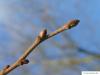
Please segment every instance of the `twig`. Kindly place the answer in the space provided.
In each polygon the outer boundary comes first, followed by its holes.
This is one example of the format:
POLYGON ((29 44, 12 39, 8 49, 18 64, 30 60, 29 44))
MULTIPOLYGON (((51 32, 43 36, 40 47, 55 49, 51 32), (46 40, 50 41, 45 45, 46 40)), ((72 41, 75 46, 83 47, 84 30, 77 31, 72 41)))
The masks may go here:
POLYGON ((30 60, 26 59, 29 54, 36 48, 39 44, 47 39, 48 39, 60 33, 60 32, 64 32, 62 31, 70 29, 76 26, 79 22, 79 20, 75 20, 77 19, 73 20, 70 21, 66 24, 60 28, 53 32, 49 34, 47 34, 47 30, 45 29, 42 31, 40 33, 36 38, 32 45, 25 51, 22 55, 14 64, 7 66, 2 70, 0 71, 0 75, 6 75, 16 68, 22 65, 27 64, 30 62, 28 61, 30 60))

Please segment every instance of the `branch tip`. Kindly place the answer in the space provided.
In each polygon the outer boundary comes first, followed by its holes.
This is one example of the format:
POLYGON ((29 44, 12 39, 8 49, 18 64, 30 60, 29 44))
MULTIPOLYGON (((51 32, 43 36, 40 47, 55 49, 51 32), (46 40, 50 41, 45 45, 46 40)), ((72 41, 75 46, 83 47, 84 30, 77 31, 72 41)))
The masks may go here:
POLYGON ((64 25, 65 30, 66 29, 70 29, 76 26, 77 26, 80 21, 81 20, 75 19, 68 22, 68 23, 64 25))

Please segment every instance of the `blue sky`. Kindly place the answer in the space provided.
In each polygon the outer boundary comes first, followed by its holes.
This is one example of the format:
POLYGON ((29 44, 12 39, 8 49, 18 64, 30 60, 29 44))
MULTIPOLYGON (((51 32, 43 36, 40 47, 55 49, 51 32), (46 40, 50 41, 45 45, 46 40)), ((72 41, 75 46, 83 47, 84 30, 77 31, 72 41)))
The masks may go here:
MULTIPOLYGON (((64 47, 64 48, 64 50, 74 50, 74 48, 70 48, 71 47, 68 45, 73 43, 77 46, 75 47, 80 47, 88 51, 95 53, 100 54, 100 46, 99 48, 100 42, 100 36, 99 32, 100 28, 100 15, 99 17, 100 9, 100 0, 24 0, 0 0, 0 46, 1 44, 0 51, 1 55, 4 57, 6 57, 5 54, 7 55, 8 58, 5 58, 4 61, 12 59, 11 64, 13 60, 15 60, 23 53, 25 49, 29 47, 34 40, 35 38, 42 29, 47 28, 49 33, 61 26, 68 21, 72 19, 79 19, 80 21, 79 25, 76 27, 70 30, 64 32, 56 36, 51 39, 47 40, 48 41, 42 44, 40 49, 46 49, 42 51, 46 55, 48 59, 54 59, 62 57, 69 53, 71 53, 72 56, 75 51, 72 52, 72 53, 68 51, 62 52, 62 50, 63 48, 57 47, 58 46, 64 47), (68 40, 68 37, 64 38, 62 35, 62 34, 66 34, 73 40, 68 40), (60 44, 54 43, 52 43, 53 41, 54 40, 60 44), (16 53, 15 59, 13 59, 12 58, 16 53), (56 44, 56 46, 55 46, 54 44, 56 44), (2 53, 6 53, 4 54, 2 54, 2 53), (70 47, 68 48, 65 47, 70 47)), ((79 57, 83 57, 84 55, 79 53, 79 57)), ((0 58, 0 66, 3 64, 0 58)), ((36 69, 42 65, 40 63, 40 65, 34 70, 38 70, 36 69)), ((38 50, 36 54, 33 55, 39 54, 38 50)), ((43 55, 40 52, 41 56, 43 55)))

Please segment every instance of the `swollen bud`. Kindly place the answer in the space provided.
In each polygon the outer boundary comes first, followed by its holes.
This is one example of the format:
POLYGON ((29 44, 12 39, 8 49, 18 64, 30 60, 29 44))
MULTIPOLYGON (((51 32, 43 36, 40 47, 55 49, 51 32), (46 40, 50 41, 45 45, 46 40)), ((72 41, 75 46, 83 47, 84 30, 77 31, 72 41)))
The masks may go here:
POLYGON ((44 30, 40 32, 39 37, 41 38, 45 38, 47 35, 47 29, 44 29, 44 30))
POLYGON ((68 23, 70 23, 68 28, 70 29, 76 26, 77 26, 80 21, 78 20, 73 20, 68 23))
POLYGON ((62 27, 65 29, 70 29, 76 26, 77 26, 80 21, 81 20, 75 19, 70 21, 62 27))

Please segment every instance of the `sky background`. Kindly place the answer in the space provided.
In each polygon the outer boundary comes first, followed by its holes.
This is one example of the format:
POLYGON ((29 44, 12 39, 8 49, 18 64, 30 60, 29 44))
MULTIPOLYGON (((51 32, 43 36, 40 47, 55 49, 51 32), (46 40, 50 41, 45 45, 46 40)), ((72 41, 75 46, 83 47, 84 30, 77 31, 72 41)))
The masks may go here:
POLYGON ((37 47, 34 52, 32 52, 28 58, 30 61, 30 63, 21 67, 18 68, 9 74, 14 75, 63 75, 70 75, 68 74, 75 75, 80 75, 81 71, 86 70, 98 70, 100 71, 100 43, 100 28, 99 30, 100 24, 100 15, 99 17, 100 9, 100 0, 0 0, 0 69, 1 69, 6 65, 14 63, 33 42, 35 38, 39 33, 42 30, 46 28, 48 31, 48 33, 52 32, 70 20, 75 19, 79 19, 80 21, 79 25, 77 27, 73 28, 72 29, 61 33, 47 40, 37 47))

